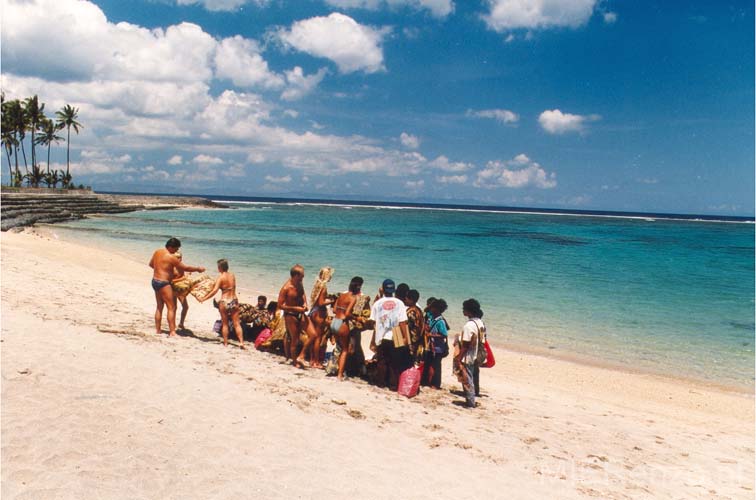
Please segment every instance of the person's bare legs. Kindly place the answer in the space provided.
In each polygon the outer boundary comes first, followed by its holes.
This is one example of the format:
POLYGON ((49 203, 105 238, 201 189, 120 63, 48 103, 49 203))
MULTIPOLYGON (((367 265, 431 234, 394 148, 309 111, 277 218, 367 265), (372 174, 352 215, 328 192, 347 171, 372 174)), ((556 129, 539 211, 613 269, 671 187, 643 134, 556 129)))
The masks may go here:
POLYGON ((291 357, 291 354, 290 335, 287 330, 284 335, 283 344, 284 353, 285 357, 285 362, 288 363, 291 357))
POLYGON ((305 355, 312 344, 316 335, 312 324, 306 316, 304 316, 299 324, 301 330, 299 331, 304 331, 306 334, 306 339, 303 344, 302 348, 299 355, 296 360, 296 364, 301 365, 299 366, 304 367, 305 355))
POLYGON ((243 328, 242 330, 240 319, 240 315, 238 307, 233 310, 231 317, 234 327, 241 349, 246 350, 244 343, 243 328))
POLYGON ((338 333, 338 340, 341 351, 338 363, 338 380, 344 380, 344 373, 347 359, 350 354, 350 331, 347 323, 345 322, 340 326, 338 333))
POLYGON ((221 326, 221 330, 223 341, 224 346, 228 346, 228 318, 226 309, 222 302, 219 304, 219 308, 221 319, 222 324, 221 326))
MULTIPOLYGON (((299 322, 295 316, 285 314, 284 319, 289 338, 288 345, 288 357, 296 364, 295 358, 297 353, 297 348, 299 344, 299 322)), ((286 349, 286 339, 285 337, 285 351, 286 349)))
POLYGON ((188 312, 189 307, 188 302, 186 296, 178 297, 178 300, 181 304, 182 309, 181 310, 180 321, 178 327, 181 330, 185 329, 184 323, 188 312))
POLYGON ((154 317, 156 330, 156 334, 158 335, 162 333, 161 329, 162 315, 162 311, 164 307, 163 299, 159 291, 155 291, 156 305, 156 309, 154 317))
POLYGON ((323 368, 320 357, 321 351, 321 342, 323 334, 323 325, 324 321, 322 317, 315 315, 311 318, 311 325, 314 331, 314 338, 311 349, 310 361, 310 365, 315 368, 323 368))
MULTIPOLYGON (((176 323, 175 319, 176 305, 172 288, 169 284, 160 289, 157 293, 165 306, 167 310, 167 318, 169 329, 169 337, 173 337, 176 336, 176 323)), ((156 324, 159 334, 160 328, 160 324, 158 319, 158 315, 156 312, 156 324)))

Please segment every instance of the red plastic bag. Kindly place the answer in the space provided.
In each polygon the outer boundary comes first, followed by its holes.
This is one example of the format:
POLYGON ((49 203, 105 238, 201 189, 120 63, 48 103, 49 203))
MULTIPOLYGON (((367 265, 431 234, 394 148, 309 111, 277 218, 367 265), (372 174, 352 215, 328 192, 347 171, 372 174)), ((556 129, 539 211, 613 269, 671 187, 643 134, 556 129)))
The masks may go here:
POLYGON ((397 392, 402 395, 411 398, 417 395, 419 389, 423 368, 423 363, 420 364, 411 368, 405 370, 401 373, 398 384, 397 392))
POLYGON ((487 340, 485 340, 484 345, 487 354, 486 358, 486 362, 480 367, 487 368, 491 368, 495 366, 495 360, 494 355, 490 346, 487 340))
POLYGON ((272 335, 272 331, 268 328, 265 328, 259 333, 254 342, 255 348, 260 349, 261 344, 268 340, 272 335))

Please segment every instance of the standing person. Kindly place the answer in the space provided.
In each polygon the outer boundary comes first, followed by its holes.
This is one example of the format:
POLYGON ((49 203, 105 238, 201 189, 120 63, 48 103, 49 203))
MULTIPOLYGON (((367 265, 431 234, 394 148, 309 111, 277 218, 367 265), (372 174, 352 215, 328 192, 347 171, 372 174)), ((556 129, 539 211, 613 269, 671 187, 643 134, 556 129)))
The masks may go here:
POLYGON ((400 300, 394 297, 395 287, 393 280, 386 278, 379 292, 383 297, 376 301, 371 309, 371 318, 375 323, 374 335, 371 341, 371 350, 377 353, 378 371, 378 379, 380 384, 387 384, 391 390, 396 390, 400 372, 412 365, 408 347, 409 341, 409 332, 407 326, 407 319, 406 308, 400 300), (400 334, 402 338, 394 338, 400 334))
POLYGON ((235 332, 239 341, 241 349, 245 349, 243 332, 239 316, 239 303, 236 294, 236 282, 234 273, 228 272, 229 268, 227 259, 220 259, 217 263, 220 274, 216 281, 212 290, 199 300, 200 303, 212 297, 220 290, 222 293, 221 299, 218 303, 218 308, 220 313, 222 325, 222 334, 224 347, 228 345, 228 328, 229 318, 233 323, 235 332))
POLYGON ((351 347, 350 343, 351 335, 349 321, 353 316, 353 311, 357 298, 361 293, 361 288, 363 281, 362 277, 355 276, 350 282, 348 292, 340 294, 333 307, 334 315, 330 325, 330 332, 336 337, 340 350, 340 354, 338 362, 338 380, 344 380, 344 371, 351 347))
POLYGON ((311 332, 307 334, 312 334, 314 338, 310 355, 310 365, 315 368, 323 368, 321 361, 321 340, 324 332, 325 322, 328 315, 327 306, 335 302, 328 298, 327 285, 334 273, 334 269, 330 267, 325 267, 320 270, 318 278, 313 287, 310 299, 311 304, 311 308, 308 314, 311 332))
POLYGON ((424 315, 422 310, 417 306, 420 296, 419 291, 412 289, 407 292, 403 301, 407 308, 408 326, 410 337, 410 355, 417 361, 423 360, 424 343, 424 339, 423 335, 425 327, 424 315))
POLYGON ((304 268, 298 264, 290 268, 290 278, 281 288, 278 298, 278 306, 283 312, 287 335, 284 339, 284 349, 287 359, 292 359, 292 364, 297 367, 304 368, 304 357, 313 340, 312 330, 308 328, 308 319, 306 315, 307 307, 307 297, 303 286, 304 268), (299 346, 301 332, 308 332, 307 339, 297 357, 297 350, 299 346))
MULTIPOLYGON (((187 296, 190 290, 188 287, 177 287, 176 284, 185 280, 186 278, 186 273, 179 268, 174 268, 174 277, 172 281, 172 285, 174 296, 174 300, 179 302, 181 305, 181 312, 178 327, 179 330, 185 330, 184 322, 188 313, 189 305, 187 300, 187 296)), ((180 261, 182 261, 182 253, 178 251, 173 255, 180 261)), ((177 308, 175 304, 173 308, 177 308)))
POLYGON ((169 337, 176 337, 176 329, 175 318, 176 304, 171 283, 176 268, 186 272, 204 272, 206 268, 186 265, 174 255, 179 249, 182 243, 176 238, 170 238, 166 243, 165 248, 155 250, 149 262, 149 266, 154 269, 151 284, 156 298, 155 325, 157 334, 161 333, 162 312, 164 305, 167 309, 167 317, 169 328, 169 337))
POLYGON ((445 300, 441 299, 437 299, 429 306, 430 318, 427 324, 428 347, 424 354, 425 362, 422 380, 423 385, 429 385, 437 389, 441 388, 442 359, 449 353, 448 338, 449 325, 443 315, 448 306, 445 300))
POLYGON ((410 289, 409 285, 405 283, 400 283, 400 284, 396 286, 394 296, 398 299, 404 302, 410 289))
POLYGON ((435 297, 429 297, 426 301, 426 306, 423 310, 425 323, 427 326, 428 322, 432 319, 432 314, 430 311, 430 306, 433 302, 437 300, 435 297))
POLYGON ((460 340, 460 351, 456 362, 460 372, 460 379, 465 395, 466 407, 475 408, 475 397, 480 395, 479 382, 479 367, 476 362, 479 340, 484 341, 486 337, 486 328, 482 320, 483 313, 477 300, 471 298, 463 302, 463 313, 468 319, 463 328, 460 340))

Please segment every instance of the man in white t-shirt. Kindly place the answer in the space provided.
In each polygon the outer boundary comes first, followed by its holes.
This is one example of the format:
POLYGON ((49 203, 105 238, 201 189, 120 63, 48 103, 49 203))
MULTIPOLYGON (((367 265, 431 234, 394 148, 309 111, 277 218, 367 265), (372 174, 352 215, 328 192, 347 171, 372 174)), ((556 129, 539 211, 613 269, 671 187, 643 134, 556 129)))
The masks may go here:
POLYGON ((409 352, 409 334, 407 323, 406 307, 402 301, 394 297, 395 287, 394 280, 386 279, 381 286, 382 297, 374 303, 371 309, 371 319, 375 321, 374 337, 371 341, 371 348, 377 355, 378 380, 380 385, 388 385, 392 390, 396 390, 399 376, 403 370, 412 366, 412 361, 409 352), (402 335, 401 339, 395 339, 393 335, 402 335))
POLYGON ((480 395, 479 382, 479 367, 476 361, 479 338, 486 340, 486 328, 481 319, 483 313, 477 300, 469 299, 463 302, 463 313, 468 319, 463 328, 460 340, 460 352, 458 360, 459 379, 462 384, 467 407, 475 408, 475 398, 480 395))

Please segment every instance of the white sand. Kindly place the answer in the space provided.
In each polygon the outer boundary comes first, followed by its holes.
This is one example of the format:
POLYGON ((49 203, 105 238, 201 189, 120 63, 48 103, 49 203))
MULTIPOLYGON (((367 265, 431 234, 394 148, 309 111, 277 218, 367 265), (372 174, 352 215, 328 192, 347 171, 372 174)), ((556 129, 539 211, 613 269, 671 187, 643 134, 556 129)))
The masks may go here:
POLYGON ((187 325, 194 335, 173 339, 153 334, 154 297, 148 283, 152 274, 146 263, 134 262, 113 254, 28 233, 2 235, 2 253, 2 499, 429 498, 754 498, 754 397, 647 375, 628 373, 499 350, 495 369, 483 370, 481 408, 469 411, 452 404, 460 400, 447 357, 442 391, 425 390, 412 401, 357 380, 340 383, 316 370, 299 371, 281 364, 275 355, 223 347, 209 330, 218 312, 191 299, 187 325))

